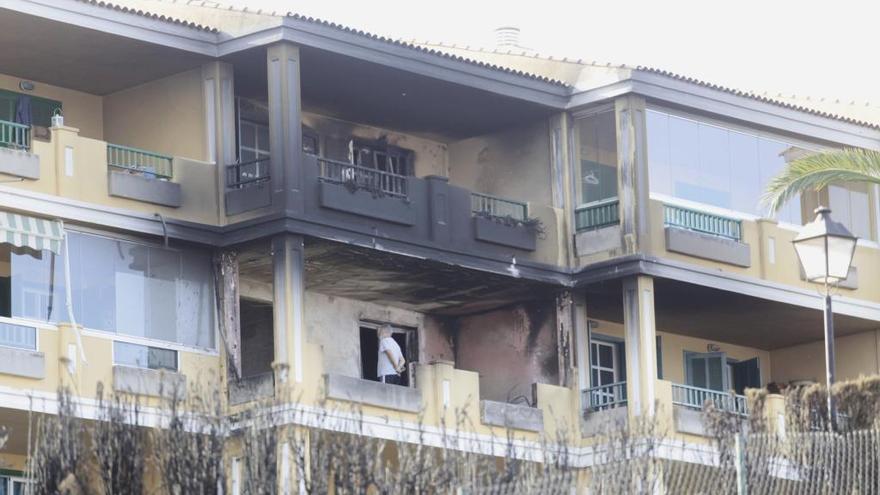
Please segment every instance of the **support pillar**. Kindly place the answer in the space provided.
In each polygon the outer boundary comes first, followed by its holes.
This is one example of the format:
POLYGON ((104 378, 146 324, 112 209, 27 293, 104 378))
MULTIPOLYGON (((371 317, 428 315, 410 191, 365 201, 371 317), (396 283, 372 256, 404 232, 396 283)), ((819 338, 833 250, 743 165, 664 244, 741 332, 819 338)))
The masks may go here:
POLYGON ((228 376, 237 380, 241 378, 241 340, 240 336, 239 275, 238 254, 235 250, 229 249, 215 252, 213 257, 214 281, 220 318, 219 325, 221 336, 224 342, 227 359, 232 371, 228 376))
POLYGON ((635 95, 626 95, 615 100, 617 135, 618 188, 620 222, 625 254, 631 254, 650 251, 649 229, 650 225, 649 213, 650 209, 649 181, 646 148, 646 131, 645 98, 635 95))
POLYGON ((563 291, 556 296, 556 328, 559 377, 559 385, 565 387, 571 386, 576 380, 574 376, 574 371, 573 326, 574 320, 573 311, 573 299, 570 291, 563 291))
POLYGON ((205 155, 208 161, 214 162, 217 167, 217 191, 219 208, 218 213, 218 219, 222 220, 222 212, 225 211, 226 167, 236 161, 234 68, 231 64, 216 61, 202 65, 202 75, 205 118, 205 138, 206 148, 205 155))
POLYGON ((575 359, 577 374, 578 390, 582 390, 590 388, 590 336, 591 330, 589 326, 589 321, 585 297, 581 294, 580 297, 574 298, 575 302, 572 306, 574 325, 574 337, 575 359))
POLYGON ((288 234, 281 234, 272 239, 273 271, 273 304, 275 359, 273 366, 275 370, 277 383, 286 384, 292 371, 294 383, 301 383, 303 379, 302 347, 304 322, 303 311, 305 290, 304 279, 304 245, 302 236, 288 234))
POLYGON ((288 42, 281 42, 268 47, 267 54, 269 122, 270 129, 272 202, 273 207, 295 213, 302 213, 304 208, 302 193, 303 174, 301 116, 300 67, 300 54, 297 46, 288 42))
POLYGON ((657 368, 656 339, 653 278, 646 276, 635 276, 624 279, 623 284, 624 335, 626 356, 627 398, 630 415, 636 416, 644 414, 651 416, 655 413, 657 368))

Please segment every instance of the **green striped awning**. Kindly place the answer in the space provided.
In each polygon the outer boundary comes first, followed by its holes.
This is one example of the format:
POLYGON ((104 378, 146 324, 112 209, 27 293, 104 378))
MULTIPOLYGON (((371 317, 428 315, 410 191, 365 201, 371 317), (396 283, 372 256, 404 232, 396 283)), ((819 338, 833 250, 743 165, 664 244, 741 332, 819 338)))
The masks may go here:
POLYGON ((48 250, 60 256, 63 237, 63 228, 60 221, 43 219, 7 212, 0 211, 0 243, 7 243, 17 247, 27 247, 38 251, 48 250))

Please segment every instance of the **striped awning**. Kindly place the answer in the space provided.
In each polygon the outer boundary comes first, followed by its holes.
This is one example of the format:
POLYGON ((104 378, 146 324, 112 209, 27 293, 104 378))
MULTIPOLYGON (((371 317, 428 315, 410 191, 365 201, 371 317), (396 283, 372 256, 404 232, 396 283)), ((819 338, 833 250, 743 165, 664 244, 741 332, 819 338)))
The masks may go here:
POLYGON ((27 247, 38 251, 48 250, 60 256, 63 237, 63 228, 60 221, 43 219, 7 212, 0 211, 0 243, 7 243, 17 247, 27 247))

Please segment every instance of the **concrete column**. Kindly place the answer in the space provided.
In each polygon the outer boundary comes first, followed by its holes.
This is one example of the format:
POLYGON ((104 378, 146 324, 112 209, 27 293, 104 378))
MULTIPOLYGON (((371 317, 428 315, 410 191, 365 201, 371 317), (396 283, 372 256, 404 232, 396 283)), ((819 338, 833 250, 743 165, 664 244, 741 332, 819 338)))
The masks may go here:
POLYGON ((650 205, 648 169, 646 149, 646 131, 645 98, 635 95, 626 95, 615 100, 618 168, 618 193, 621 231, 625 253, 631 254, 650 250, 649 239, 649 215, 650 205))
POLYGON ((585 297, 582 295, 574 298, 573 310, 574 326, 575 333, 574 336, 575 360, 577 372, 578 389, 582 390, 590 387, 590 334, 589 321, 585 297))
POLYGON ((573 310, 573 299, 570 291, 564 291, 556 296, 556 316, 557 354, 559 374, 558 385, 565 387, 571 386, 575 382, 574 373, 573 325, 574 321, 573 310))
POLYGON ((573 177, 577 176, 573 169, 573 163, 570 147, 571 117, 564 112, 550 117, 551 163, 552 176, 551 180, 553 207, 563 211, 567 220, 563 224, 563 231, 559 238, 560 262, 574 263, 572 241, 574 232, 573 177))
POLYGON ((424 178, 428 182, 429 198, 430 231, 432 240, 441 244, 449 244, 451 241, 451 233, 449 215, 449 207, 450 205, 448 177, 431 175, 424 178))
POLYGON ((298 47, 288 42, 281 42, 269 47, 267 53, 269 122, 270 130, 272 202, 273 207, 297 213, 303 213, 302 182, 302 150, 300 71, 300 55, 298 47))
POLYGON ((217 165, 216 183, 218 202, 218 219, 223 220, 226 183, 226 166, 233 163, 236 159, 235 114, 234 91, 234 70, 231 64, 214 61, 202 66, 203 91, 205 115, 205 143, 207 160, 213 162, 217 165))
POLYGON ((645 276, 634 276, 623 280, 623 302, 626 363, 627 398, 630 415, 653 415, 655 411, 657 360, 653 278, 645 276))
POLYGON ((283 234, 272 239, 274 284, 273 289, 273 306, 275 357, 274 367, 278 383, 287 383, 291 369, 295 383, 301 383, 303 375, 302 356, 302 348, 304 323, 303 312, 305 287, 304 282, 304 246, 302 236, 283 234))

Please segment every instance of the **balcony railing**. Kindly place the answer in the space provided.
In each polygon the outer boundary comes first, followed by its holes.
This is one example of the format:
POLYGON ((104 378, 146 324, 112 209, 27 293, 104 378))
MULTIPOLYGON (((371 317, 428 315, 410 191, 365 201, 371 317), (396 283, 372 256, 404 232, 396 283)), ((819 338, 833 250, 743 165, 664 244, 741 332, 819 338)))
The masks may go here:
POLYGON ((492 196, 479 193, 471 193, 471 209, 474 214, 488 215, 493 217, 510 218, 520 221, 525 221, 528 217, 528 205, 522 202, 514 201, 492 196))
POLYGON ((741 220, 734 219, 699 211, 670 205, 665 205, 665 225, 738 241, 742 239, 742 224, 741 220))
POLYGON ((616 197, 580 206, 575 211, 575 216, 576 230, 579 231, 595 230, 610 226, 619 224, 620 219, 619 214, 619 201, 616 197))
POLYGON ((323 181, 347 185, 355 189, 361 189, 392 197, 407 198, 407 176, 328 159, 318 157, 319 176, 323 181))
POLYGON ((140 149, 107 143, 107 161, 109 167, 138 173, 148 177, 170 180, 173 176, 172 163, 173 157, 156 153, 140 149))
POLYGON ((0 120, 0 147, 22 150, 30 150, 31 130, 29 126, 8 121, 0 120))
POLYGON ((584 408, 587 412, 598 411, 626 405, 626 381, 589 388, 582 391, 582 403, 584 408))
POLYGON ((747 402, 745 396, 685 385, 679 384, 672 384, 672 403, 678 405, 693 409, 703 410, 704 405, 708 402, 712 402, 716 408, 735 414, 744 416, 748 414, 747 402))
POLYGON ((0 321, 0 346, 12 347, 30 350, 37 350, 37 331, 35 327, 21 325, 4 321, 0 321))
POLYGON ((259 159, 233 164, 227 166, 227 187, 231 189, 238 189, 260 183, 269 181, 270 177, 270 157, 265 157, 259 159))

